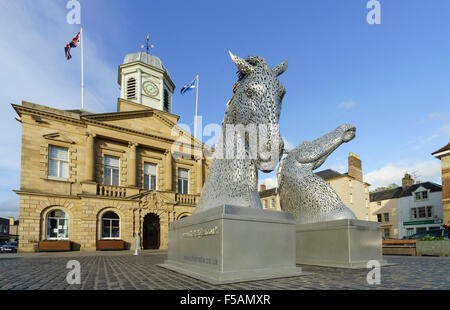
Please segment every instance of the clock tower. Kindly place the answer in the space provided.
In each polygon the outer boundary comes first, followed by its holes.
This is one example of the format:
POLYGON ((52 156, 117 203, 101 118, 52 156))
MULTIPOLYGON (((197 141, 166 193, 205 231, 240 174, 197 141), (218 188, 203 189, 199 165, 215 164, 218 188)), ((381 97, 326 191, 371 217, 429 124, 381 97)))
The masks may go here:
POLYGON ((118 81, 120 88, 120 98, 127 100, 139 105, 142 105, 142 109, 151 108, 167 112, 172 113, 172 97, 175 87, 170 77, 169 73, 163 65, 159 58, 146 52, 142 51, 126 55, 123 64, 119 65, 118 81))

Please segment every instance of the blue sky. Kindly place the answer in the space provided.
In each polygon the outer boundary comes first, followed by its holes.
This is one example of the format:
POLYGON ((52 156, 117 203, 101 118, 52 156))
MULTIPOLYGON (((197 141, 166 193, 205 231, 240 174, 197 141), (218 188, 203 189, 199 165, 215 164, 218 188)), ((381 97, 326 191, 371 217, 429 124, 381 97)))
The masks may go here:
MULTIPOLYGON (((222 122, 226 103, 231 96, 236 70, 228 55, 228 49, 240 56, 261 55, 272 67, 285 60, 289 61, 288 70, 279 78, 287 90, 283 103, 280 123, 282 134, 292 147, 305 140, 312 140, 346 122, 357 126, 356 138, 335 151, 320 169, 330 168, 346 173, 348 152, 354 152, 362 158, 365 181, 377 186, 399 183, 404 171, 416 172, 420 179, 440 182, 440 162, 429 154, 450 141, 450 78, 449 1, 381 0, 381 25, 370 25, 366 22, 367 0, 239 1, 157 1, 79 0, 82 8, 82 20, 85 36, 85 59, 86 109, 96 112, 115 111, 118 95, 117 68, 127 53, 139 51, 148 32, 155 47, 151 53, 161 58, 177 87, 173 100, 173 112, 181 116, 180 122, 192 125, 194 112, 194 93, 182 97, 178 91, 200 73, 199 110, 205 124, 222 122)), ((64 109, 80 108, 80 50, 72 50, 73 60, 65 61, 63 47, 79 31, 79 26, 66 24, 66 0, 0 0, 0 6, 0 103, 0 156, 0 216, 18 216, 18 196, 11 191, 20 187, 20 141, 21 129, 10 103, 20 104, 22 100, 64 109)), ((260 174, 260 179, 270 186, 276 185, 273 174, 260 174)))

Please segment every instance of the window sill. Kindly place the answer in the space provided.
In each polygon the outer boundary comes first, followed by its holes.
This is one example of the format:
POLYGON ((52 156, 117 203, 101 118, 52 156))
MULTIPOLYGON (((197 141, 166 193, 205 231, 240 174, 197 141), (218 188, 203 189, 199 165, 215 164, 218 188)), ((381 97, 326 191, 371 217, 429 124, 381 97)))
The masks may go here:
POLYGON ((72 183, 72 182, 68 180, 70 179, 60 178, 52 177, 43 178, 46 179, 44 180, 53 181, 65 183, 72 183))

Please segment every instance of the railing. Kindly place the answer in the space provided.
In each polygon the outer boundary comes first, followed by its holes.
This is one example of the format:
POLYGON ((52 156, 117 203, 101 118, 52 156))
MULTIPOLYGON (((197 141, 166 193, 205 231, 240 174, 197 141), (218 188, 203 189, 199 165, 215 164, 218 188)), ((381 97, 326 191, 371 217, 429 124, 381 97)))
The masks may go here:
POLYGON ((175 199, 176 197, 176 202, 183 204, 194 205, 196 205, 198 201, 199 195, 195 195, 185 194, 176 193, 175 199))
POLYGON ((126 197, 126 188, 124 187, 115 186, 101 185, 97 185, 97 195, 103 196, 114 197, 122 198, 126 197))

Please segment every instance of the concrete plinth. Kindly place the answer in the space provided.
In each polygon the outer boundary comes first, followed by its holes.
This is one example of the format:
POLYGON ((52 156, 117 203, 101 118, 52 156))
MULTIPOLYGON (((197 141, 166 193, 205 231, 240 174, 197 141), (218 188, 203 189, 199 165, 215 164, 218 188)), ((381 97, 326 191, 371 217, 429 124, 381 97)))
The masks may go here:
POLYGON ((379 223, 352 219, 345 219, 320 223, 304 224, 297 224, 296 229, 296 260, 297 264, 301 264, 348 268, 367 268, 367 262, 371 260, 378 260, 382 266, 387 264, 382 257, 382 240, 381 229, 379 223))
POLYGON ((170 224, 169 231, 168 260, 159 266, 214 284, 221 284, 274 278, 298 276, 303 274, 301 268, 296 267, 295 258, 295 221, 290 213, 247 208, 226 205, 198 213, 170 224))

